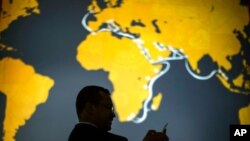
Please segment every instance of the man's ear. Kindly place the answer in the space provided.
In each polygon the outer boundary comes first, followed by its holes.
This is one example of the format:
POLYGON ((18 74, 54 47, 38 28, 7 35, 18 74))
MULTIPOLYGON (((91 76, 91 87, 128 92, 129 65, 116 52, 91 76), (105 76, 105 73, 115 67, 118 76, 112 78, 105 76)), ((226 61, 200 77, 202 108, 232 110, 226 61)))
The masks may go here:
POLYGON ((95 116, 96 112, 96 105, 95 105, 91 103, 86 103, 86 106, 85 104, 84 108, 80 114, 80 119, 83 120, 87 120, 91 119, 95 116))
POLYGON ((95 105, 92 103, 86 103, 85 108, 85 112, 86 110, 87 114, 91 114, 95 113, 95 112, 97 109, 96 105, 95 105))

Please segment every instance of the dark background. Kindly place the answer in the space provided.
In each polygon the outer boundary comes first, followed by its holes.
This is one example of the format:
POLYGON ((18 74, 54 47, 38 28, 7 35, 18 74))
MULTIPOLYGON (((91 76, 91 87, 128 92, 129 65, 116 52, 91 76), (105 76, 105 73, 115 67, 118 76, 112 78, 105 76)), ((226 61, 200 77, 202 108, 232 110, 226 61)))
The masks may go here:
MULTIPOLYGON (((16 136, 16 141, 46 141, 67 140, 69 134, 77 121, 74 104, 76 96, 81 87, 91 84, 101 85, 113 91, 113 84, 108 78, 108 73, 102 70, 94 71, 85 71, 76 60, 76 49, 80 42, 85 39, 88 33, 81 25, 82 18, 90 2, 89 0, 39 0, 39 7, 41 14, 34 14, 24 18, 20 18, 12 23, 9 28, 1 33, 1 43, 14 47, 17 51, 12 52, 0 51, 0 59, 8 56, 21 59, 28 64, 34 66, 36 72, 50 77, 55 81, 55 85, 51 90, 48 99, 45 103, 38 106, 36 111, 24 126, 20 127, 16 136)), ((206 81, 197 80, 190 76, 186 70, 184 65, 184 61, 171 62, 171 68, 169 72, 158 80, 154 86, 154 93, 163 92, 163 101, 158 111, 150 112, 146 121, 141 124, 129 123, 121 123, 116 120, 113 123, 112 132, 125 136, 131 141, 138 141, 142 140, 148 129, 154 129, 160 131, 167 121, 169 124, 167 133, 172 141, 229 141, 229 124, 239 124, 238 113, 239 109, 248 105, 250 102, 250 97, 234 93, 226 89, 216 77, 214 77, 206 81)), ((6 97, 0 93, 0 129, 3 131, 3 124, 6 101, 6 97)), ((208 70, 215 65, 205 58, 200 61, 199 66, 201 70, 208 70)), ((247 46, 248 52, 247 58, 249 58, 249 46, 247 46)), ((4 133, 0 132, 0 138, 4 133)))

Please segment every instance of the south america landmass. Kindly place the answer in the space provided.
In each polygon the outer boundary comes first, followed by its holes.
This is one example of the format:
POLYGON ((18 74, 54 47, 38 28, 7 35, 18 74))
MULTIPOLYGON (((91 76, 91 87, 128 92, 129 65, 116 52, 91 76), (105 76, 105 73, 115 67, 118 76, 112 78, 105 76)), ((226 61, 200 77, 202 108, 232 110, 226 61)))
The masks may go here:
MULTIPOLYGON (((36 110, 37 106, 43 103, 45 103, 48 97, 50 89, 54 86, 54 80, 47 76, 37 73, 32 65, 26 64, 21 60, 23 59, 9 57, 5 57, 0 59, 0 92, 4 94, 7 100, 6 105, 4 121, 3 126, 3 141, 15 141, 15 136, 20 126, 24 126, 27 120, 29 120, 36 110)), ((1 4, 0 27, 0 33, 8 29, 12 22, 14 22, 20 18, 24 18, 32 14, 39 14, 38 3, 36 0, 17 0, 13 1, 3 0, 1 4)), ((15 47, 11 47, 0 42, 0 51, 16 51, 15 47)))
POLYGON ((25 125, 26 121, 29 120, 35 111, 37 106, 43 103, 47 100, 49 94, 49 90, 53 87, 54 81, 50 78, 46 76, 37 73, 34 68, 30 65, 25 64, 24 62, 19 59, 15 59, 7 57, 0 61, 0 91, 7 97, 5 113, 4 122, 4 134, 3 141, 15 141, 14 138, 20 126, 25 125))

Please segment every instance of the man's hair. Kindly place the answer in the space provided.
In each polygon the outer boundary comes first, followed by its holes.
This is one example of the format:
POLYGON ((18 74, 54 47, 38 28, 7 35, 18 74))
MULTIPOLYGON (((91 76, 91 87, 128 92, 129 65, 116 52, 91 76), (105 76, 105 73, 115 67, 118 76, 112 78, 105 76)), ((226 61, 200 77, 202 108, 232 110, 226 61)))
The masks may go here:
POLYGON ((83 88, 82 88, 78 94, 76 101, 76 110, 78 118, 80 119, 80 115, 82 111, 87 103, 99 104, 102 99, 102 97, 100 93, 100 92, 104 92, 105 93, 110 94, 109 90, 106 89, 102 87, 98 86, 90 85, 91 86, 87 86, 83 88))

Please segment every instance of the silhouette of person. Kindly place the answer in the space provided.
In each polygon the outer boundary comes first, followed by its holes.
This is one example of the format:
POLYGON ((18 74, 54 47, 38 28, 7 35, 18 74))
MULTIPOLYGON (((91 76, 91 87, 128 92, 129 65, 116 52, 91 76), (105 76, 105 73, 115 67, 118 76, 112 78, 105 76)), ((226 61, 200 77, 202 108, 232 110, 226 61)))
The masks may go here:
MULTIPOLYGON (((106 89, 102 87, 98 86, 94 86, 90 85, 92 86, 87 86, 80 90, 77 97, 76 102, 76 108, 77 114, 79 121, 79 123, 75 125, 69 136, 68 141, 128 141, 126 137, 125 137, 108 132, 110 130, 111 130, 112 121, 115 116, 113 105, 113 103, 110 96, 110 92, 106 89)), ((168 141, 168 137, 164 133, 153 131, 155 130, 149 130, 145 137, 144 137, 143 141, 168 141)))

